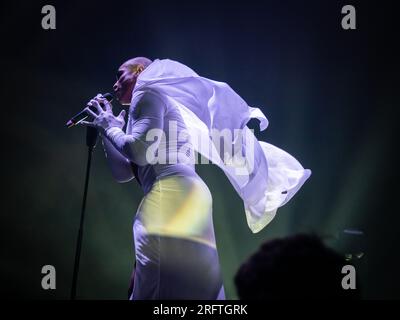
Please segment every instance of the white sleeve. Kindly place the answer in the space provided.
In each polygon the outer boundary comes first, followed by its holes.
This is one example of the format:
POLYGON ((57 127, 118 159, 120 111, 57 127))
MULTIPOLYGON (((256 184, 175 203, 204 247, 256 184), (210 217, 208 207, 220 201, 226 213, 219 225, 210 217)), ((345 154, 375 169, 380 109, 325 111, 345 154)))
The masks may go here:
POLYGON ((150 163, 152 159, 152 155, 148 151, 157 149, 160 142, 161 134, 154 134, 155 132, 159 133, 162 132, 164 124, 164 117, 166 110, 166 105, 161 99, 154 94, 150 93, 145 93, 131 110, 136 114, 131 116, 135 119, 132 126, 129 134, 125 134, 122 129, 115 127, 108 128, 105 133, 107 137, 118 151, 128 159, 138 165, 145 165, 150 163), (158 137, 155 141, 154 137, 158 137))

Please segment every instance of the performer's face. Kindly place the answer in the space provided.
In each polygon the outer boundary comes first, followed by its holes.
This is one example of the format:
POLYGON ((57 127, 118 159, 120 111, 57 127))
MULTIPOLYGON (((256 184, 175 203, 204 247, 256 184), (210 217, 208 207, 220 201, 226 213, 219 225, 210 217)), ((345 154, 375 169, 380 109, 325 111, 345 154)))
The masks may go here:
POLYGON ((143 66, 140 65, 124 64, 118 69, 117 80, 113 87, 115 95, 117 99, 121 104, 125 105, 129 105, 131 101, 132 96, 132 92, 135 86, 137 78, 140 73, 143 69, 143 66))

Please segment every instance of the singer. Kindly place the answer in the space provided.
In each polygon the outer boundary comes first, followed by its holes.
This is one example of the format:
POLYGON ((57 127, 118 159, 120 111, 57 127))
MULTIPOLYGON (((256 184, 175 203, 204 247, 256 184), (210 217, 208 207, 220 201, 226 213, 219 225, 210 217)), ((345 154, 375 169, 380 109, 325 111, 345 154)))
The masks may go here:
POLYGON ((252 118, 260 119, 260 129, 264 130, 269 123, 259 108, 252 108, 225 83, 214 81, 200 76, 183 64, 168 59, 152 61, 141 56, 127 61, 120 66, 114 88, 116 98, 123 105, 130 106, 125 130, 125 109, 117 116, 113 115, 111 103, 99 95, 89 101, 86 111, 92 117, 92 121, 81 121, 81 125, 96 127, 99 131, 110 168, 115 180, 125 183, 136 177, 144 192, 144 196, 137 210, 133 227, 136 262, 131 300, 155 299, 225 299, 224 289, 215 238, 212 215, 212 196, 207 186, 197 174, 193 160, 196 153, 210 160, 222 169, 243 201, 248 225, 254 233, 264 228, 275 216, 277 209, 289 201, 311 174, 310 170, 304 169, 296 159, 286 152, 266 142, 258 141, 246 124, 252 118), (213 130, 226 130, 231 134, 228 145, 233 145, 243 161, 226 161, 226 149, 222 150, 210 137, 213 130), (166 154, 161 162, 159 154, 166 154), (197 141, 208 141, 208 145, 197 141))

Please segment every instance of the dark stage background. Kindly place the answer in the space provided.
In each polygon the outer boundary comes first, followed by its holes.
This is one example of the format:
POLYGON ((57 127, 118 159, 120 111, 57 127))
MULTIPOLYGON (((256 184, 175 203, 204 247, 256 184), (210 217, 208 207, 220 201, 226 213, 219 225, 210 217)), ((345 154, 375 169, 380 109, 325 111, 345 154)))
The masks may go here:
MULTIPOLYGON (((325 237, 327 243, 344 253, 350 251, 360 237, 341 237, 343 229, 361 229, 365 234, 361 241, 365 255, 356 263, 364 298, 400 298, 399 213, 397 206, 398 158, 397 154, 398 54, 395 50, 398 34, 396 28, 397 12, 391 2, 317 1, 213 1, 137 1, 9 1, 1 3, 1 115, 3 184, 1 219, 1 292, 3 297, 31 299, 69 299, 74 253, 78 228, 86 159, 85 132, 83 128, 65 129, 64 124, 68 118, 83 108, 88 99, 100 92, 110 91, 119 65, 129 57, 169 58, 185 63, 203 76, 228 83, 251 105, 262 109, 270 121, 270 128, 256 136, 289 152, 314 173, 302 189, 287 205, 280 209, 274 221, 259 234, 252 234, 246 223, 242 202, 221 171, 212 165, 200 165, 196 167, 213 194, 214 221, 227 298, 237 298, 232 279, 240 264, 266 240, 302 232, 314 232, 325 237), (357 9, 357 30, 344 31, 341 27, 341 7, 352 3, 357 9), (41 29, 41 7, 46 4, 53 4, 57 11, 57 30, 41 29), (54 265, 57 272, 57 289, 45 291, 41 287, 41 267, 47 264, 54 265)), ((77 298, 88 299, 125 299, 134 256, 131 230, 134 214, 143 194, 136 183, 118 184, 113 181, 99 144, 94 155, 77 298)), ((114 103, 117 112, 122 108, 114 103)))

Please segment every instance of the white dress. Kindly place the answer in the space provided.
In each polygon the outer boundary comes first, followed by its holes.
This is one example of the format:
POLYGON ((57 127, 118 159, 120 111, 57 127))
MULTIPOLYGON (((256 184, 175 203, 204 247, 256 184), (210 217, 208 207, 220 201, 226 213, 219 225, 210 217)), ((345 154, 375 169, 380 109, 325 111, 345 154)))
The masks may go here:
POLYGON ((195 172, 194 165, 187 161, 194 155, 189 136, 182 136, 182 132, 187 129, 176 106, 150 92, 145 92, 137 97, 139 103, 131 104, 126 134, 133 138, 131 144, 132 158, 136 165, 136 177, 142 187, 145 194, 136 212, 133 229, 136 261, 133 290, 130 300, 147 300, 151 299, 162 300, 171 299, 178 300, 185 299, 212 300, 225 298, 212 218, 212 196, 207 186, 195 172), (145 139, 149 132, 160 128, 165 135, 154 147, 153 142, 145 139), (158 163, 150 163, 148 154, 153 146, 154 154, 158 155, 158 163), (166 155, 166 159, 161 159, 162 155, 166 155), (172 133, 176 129, 176 135, 172 133))
POLYGON ((137 266, 135 274, 132 299, 224 299, 224 292, 212 221, 212 197, 207 187, 193 169, 196 153, 211 161, 222 169, 243 201, 248 225, 253 232, 258 232, 273 219, 278 209, 290 200, 310 175, 311 171, 303 168, 297 160, 285 151, 263 141, 258 141, 246 124, 252 118, 260 119, 260 129, 264 130, 269 122, 259 109, 251 107, 226 84, 201 77, 185 65, 167 59, 154 61, 139 76, 133 93, 125 135, 120 129, 110 130, 110 138, 116 146, 120 138, 131 146, 129 159, 135 163, 137 168, 136 176, 141 184, 145 194, 135 216, 134 227, 135 250, 137 266), (215 132, 220 133, 225 130, 228 134, 227 141, 228 150, 221 147, 213 137, 215 132), (161 129, 165 134, 165 140, 158 138, 150 142, 147 138, 151 129, 161 129), (164 154, 178 160, 172 163, 158 163, 164 154), (174 136, 169 130, 172 123, 178 135, 174 136))

